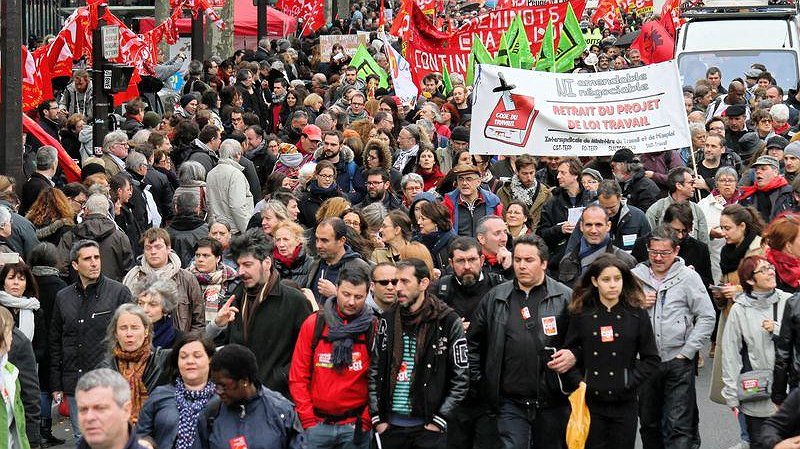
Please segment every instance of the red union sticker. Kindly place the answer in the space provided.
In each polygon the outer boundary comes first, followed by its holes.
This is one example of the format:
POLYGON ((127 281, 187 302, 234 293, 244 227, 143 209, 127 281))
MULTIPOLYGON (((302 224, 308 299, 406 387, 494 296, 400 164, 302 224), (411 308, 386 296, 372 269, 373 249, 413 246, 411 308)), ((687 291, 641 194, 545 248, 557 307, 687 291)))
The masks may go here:
POLYGON ((248 449, 247 441, 246 441, 245 437, 241 435, 229 440, 229 449, 248 449))
POLYGON ((534 97, 511 93, 507 90, 498 100, 497 104, 491 113, 484 129, 484 137, 519 147, 525 147, 538 112, 534 107, 534 97))
POLYGON ((748 379, 742 381, 742 385, 744 390, 751 390, 758 389, 759 387, 759 383, 757 379, 748 379))

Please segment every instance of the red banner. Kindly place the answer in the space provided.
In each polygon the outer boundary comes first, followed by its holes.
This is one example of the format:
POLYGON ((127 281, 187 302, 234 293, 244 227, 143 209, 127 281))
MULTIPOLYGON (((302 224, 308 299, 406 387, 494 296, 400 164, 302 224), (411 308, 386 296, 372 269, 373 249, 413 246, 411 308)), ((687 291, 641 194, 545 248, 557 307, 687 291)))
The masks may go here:
POLYGON ((302 33, 303 37, 309 35, 322 28, 325 24, 324 7, 324 0, 278 0, 276 7, 289 16, 302 20, 303 24, 302 33))
POLYGON ((605 27, 613 32, 620 32, 622 28, 621 21, 621 16, 617 0, 600 0, 597 8, 591 18, 592 23, 597 24, 601 21, 605 22, 605 27))
POLYGON ((37 69, 35 59, 26 46, 22 46, 21 62, 22 68, 22 95, 23 111, 28 111, 35 108, 45 100, 42 78, 42 73, 37 69))
MULTIPOLYGON (((446 66, 449 73, 466 74, 474 34, 478 35, 490 53, 497 52, 501 36, 507 29, 516 15, 520 15, 531 43, 531 53, 537 55, 549 20, 552 19, 556 30, 560 30, 566 16, 567 6, 570 2, 576 15, 580 18, 585 6, 585 0, 572 0, 538 6, 522 5, 493 10, 468 22, 453 33, 445 33, 432 26, 417 5, 412 5, 412 13, 409 18, 407 27, 402 27, 400 31, 406 33, 405 46, 405 57, 411 66, 415 83, 420 86, 422 78, 429 73, 442 71, 442 67, 446 66)), ((524 1, 513 0, 512 4, 524 3, 524 1)))
POLYGON ((42 129, 39 124, 24 114, 22 116, 23 132, 28 134, 34 137, 44 145, 51 145, 57 149, 58 159, 58 165, 62 170, 68 182, 81 182, 81 173, 80 169, 64 149, 60 142, 42 129))
POLYGON ((675 45, 674 39, 664 27, 660 21, 653 20, 642 25, 639 36, 632 42, 631 47, 640 51, 642 61, 646 64, 650 64, 667 61, 673 58, 675 45))

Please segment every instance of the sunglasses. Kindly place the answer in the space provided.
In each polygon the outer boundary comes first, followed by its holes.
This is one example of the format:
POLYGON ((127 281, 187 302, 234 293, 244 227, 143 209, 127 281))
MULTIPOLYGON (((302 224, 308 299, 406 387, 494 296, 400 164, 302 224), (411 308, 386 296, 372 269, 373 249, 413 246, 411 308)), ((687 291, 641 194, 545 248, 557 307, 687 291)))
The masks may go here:
POLYGON ((373 281, 385 287, 389 285, 389 284, 396 285, 399 283, 398 279, 387 279, 383 280, 375 280, 373 281))

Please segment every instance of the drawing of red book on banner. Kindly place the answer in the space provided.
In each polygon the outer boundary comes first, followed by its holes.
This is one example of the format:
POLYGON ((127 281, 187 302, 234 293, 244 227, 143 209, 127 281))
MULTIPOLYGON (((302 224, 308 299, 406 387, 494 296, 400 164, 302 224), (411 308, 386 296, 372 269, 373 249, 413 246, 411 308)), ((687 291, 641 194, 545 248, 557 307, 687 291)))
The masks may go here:
POLYGON ((503 92, 491 113, 484 129, 484 134, 486 138, 520 147, 525 147, 538 111, 534 109, 534 97, 511 93, 515 86, 506 84, 503 74, 499 73, 501 86, 494 88, 492 92, 503 92))

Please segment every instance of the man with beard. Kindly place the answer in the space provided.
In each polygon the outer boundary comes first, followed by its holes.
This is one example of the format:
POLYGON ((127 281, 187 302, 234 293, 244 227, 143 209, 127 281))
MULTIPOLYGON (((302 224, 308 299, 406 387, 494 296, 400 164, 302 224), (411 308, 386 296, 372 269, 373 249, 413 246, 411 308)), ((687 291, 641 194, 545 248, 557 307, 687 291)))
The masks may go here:
POLYGON ((611 159, 612 171, 616 180, 620 185, 622 189, 622 194, 625 198, 628 205, 633 206, 645 212, 651 205, 657 201, 660 195, 660 190, 657 184, 651 179, 646 177, 643 165, 630 149, 624 148, 615 152, 611 159))
POLYGON ((75 71, 72 82, 68 84, 59 101, 59 106, 66 116, 76 113, 82 113, 86 118, 88 123, 92 117, 93 111, 93 86, 88 71, 82 69, 75 71))
POLYGON ((557 156, 541 156, 539 162, 544 166, 536 171, 536 179, 547 186, 551 190, 559 185, 557 180, 558 168, 561 158, 557 156))
POLYGON ((355 449, 368 449, 370 445, 370 419, 368 403, 368 374, 373 353, 372 346, 377 329, 377 319, 367 301, 370 280, 368 271, 349 267, 342 270, 338 278, 337 295, 327 299, 321 309, 307 318, 302 326, 293 356, 289 375, 290 390, 310 448, 321 449, 346 446, 355 449))
MULTIPOLYGON (((456 311, 462 319, 465 331, 468 330, 474 312, 483 296, 493 287, 505 281, 503 277, 494 273, 487 273, 482 270, 484 259, 482 247, 474 237, 458 237, 450 244, 450 257, 449 261, 452 274, 443 275, 438 281, 432 284, 428 291, 440 298, 456 311)), ((474 395, 469 395, 467 399, 454 410, 448 422, 449 433, 448 448, 466 448, 485 449, 492 448, 498 437, 495 420, 489 413, 487 405, 480 400, 476 391, 474 395)))
POLYGON ((413 258, 397 263, 397 305, 386 312, 380 322, 376 345, 376 362, 371 366, 369 390, 371 419, 385 449, 399 449, 445 448, 447 443, 447 421, 456 407, 466 398, 469 386, 466 342, 462 323, 457 313, 435 296, 426 292, 432 276, 426 264, 418 259, 413 258))
POLYGON ((283 78, 278 78, 273 81, 272 88, 272 92, 266 95, 266 99, 270 104, 268 112, 271 132, 276 133, 280 131, 280 125, 282 122, 281 116, 284 105, 284 101, 288 92, 288 81, 283 78))
POLYGON ((505 211, 511 201, 519 201, 525 203, 529 211, 529 228, 531 232, 535 232, 539 222, 541 215, 542 208, 551 195, 550 190, 536 179, 536 162, 534 157, 529 155, 521 155, 516 157, 514 164, 516 171, 512 176, 510 182, 507 183, 497 191, 497 195, 502 203, 505 211))
POLYGON ((315 163, 324 160, 328 160, 335 166, 337 175, 336 182, 339 187, 344 192, 349 194, 352 189, 352 179, 356 170, 353 151, 348 147, 341 143, 343 139, 341 133, 335 130, 325 132, 322 136, 322 145, 313 152, 315 163))
POLYGON ((380 167, 374 167, 369 169, 365 172, 367 192, 365 199, 355 207, 362 208, 373 203, 379 202, 384 205, 387 211, 398 209, 407 212, 407 208, 403 204, 403 203, 390 189, 390 175, 386 170, 380 167))
POLYGON ((313 261, 309 269, 309 274, 306 287, 313 292, 319 304, 322 305, 323 299, 336 295, 336 285, 339 273, 346 265, 360 265, 369 272, 369 264, 346 243, 346 238, 348 227, 340 217, 326 218, 317 225, 315 233, 315 245, 318 257, 313 261))
POLYGON ((38 117, 37 122, 47 134, 56 139, 59 139, 59 131, 61 127, 60 120, 60 116, 61 112, 57 102, 51 99, 43 102, 37 107, 38 117))
POLYGON ((226 305, 222 307, 212 327, 224 329, 223 344, 233 343, 244 345, 254 352, 258 363, 258 381, 289 398, 288 375, 292 355, 302 324, 311 312, 311 306, 303 293, 280 282, 280 276, 273 266, 273 244, 260 229, 251 229, 242 235, 233 237, 230 242, 230 252, 238 266, 238 272, 241 282, 226 305), (236 313, 222 313, 227 306, 236 313))
POLYGON ((741 158, 735 153, 725 151, 724 143, 724 139, 717 134, 708 134, 703 149, 701 158, 697 162, 697 170, 698 176, 696 180, 695 187, 702 190, 702 196, 705 196, 716 187, 715 178, 716 173, 721 166, 732 166, 740 173, 742 163, 741 158))

